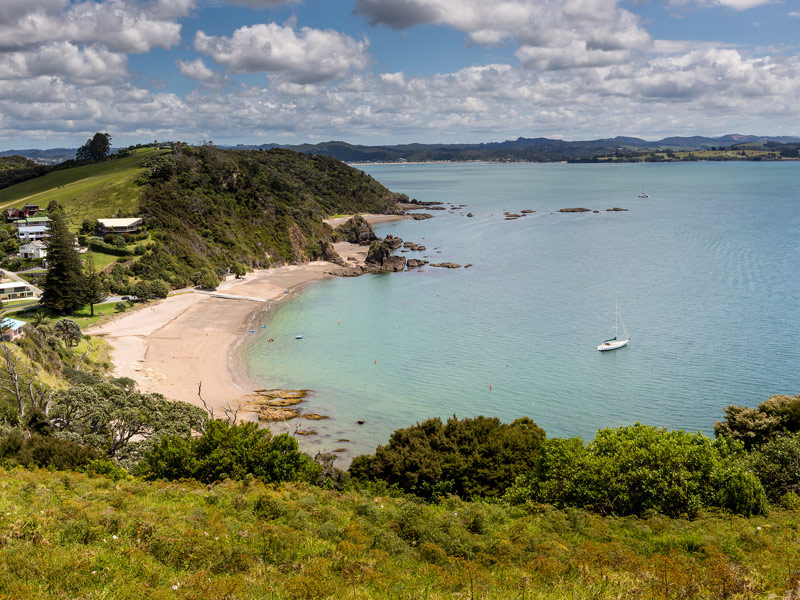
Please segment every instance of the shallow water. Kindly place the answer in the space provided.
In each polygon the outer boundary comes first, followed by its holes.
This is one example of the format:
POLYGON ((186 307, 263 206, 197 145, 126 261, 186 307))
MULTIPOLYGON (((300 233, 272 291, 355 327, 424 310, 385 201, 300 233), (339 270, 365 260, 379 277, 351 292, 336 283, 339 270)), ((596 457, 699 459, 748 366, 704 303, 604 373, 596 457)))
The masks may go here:
POLYGON ((449 164, 363 167, 388 188, 421 200, 468 205, 457 212, 434 211, 435 219, 394 223, 375 228, 379 235, 392 234, 427 246, 427 260, 474 264, 470 269, 423 269, 402 273, 318 282, 267 314, 243 350, 243 366, 250 378, 266 386, 314 389, 303 409, 331 416, 330 420, 302 423, 320 434, 301 440, 307 450, 344 448, 345 460, 385 442, 392 431, 430 417, 490 415, 506 420, 529 415, 552 436, 592 437, 598 428, 637 422, 709 433, 729 403, 755 405, 776 393, 798 394, 800 267, 796 242, 800 228, 800 163, 706 163, 621 165, 449 164), (627 348, 600 354, 596 345, 613 334, 615 300, 633 339, 627 348), (503 211, 519 212, 523 208, 537 211, 516 221, 505 221, 503 211), (563 207, 587 207, 600 213, 558 214, 563 207), (629 212, 605 212, 612 207, 628 208, 629 212), (645 189, 651 197, 636 198, 645 189))

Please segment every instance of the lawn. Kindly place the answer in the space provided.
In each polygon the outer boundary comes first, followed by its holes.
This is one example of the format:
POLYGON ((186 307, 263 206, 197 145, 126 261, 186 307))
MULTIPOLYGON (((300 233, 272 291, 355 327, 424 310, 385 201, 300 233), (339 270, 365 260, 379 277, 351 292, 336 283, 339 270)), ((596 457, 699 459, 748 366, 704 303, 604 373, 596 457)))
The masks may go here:
POLYGON ((141 169, 141 163, 145 158, 170 152, 170 150, 144 148, 135 151, 131 156, 49 173, 43 176, 0 190, 0 209, 16 205, 21 206, 26 203, 34 203, 44 208, 53 199, 65 207, 70 225, 79 226, 83 219, 93 219, 107 217, 115 217, 119 214, 134 215, 138 212, 139 190, 136 179, 141 169))

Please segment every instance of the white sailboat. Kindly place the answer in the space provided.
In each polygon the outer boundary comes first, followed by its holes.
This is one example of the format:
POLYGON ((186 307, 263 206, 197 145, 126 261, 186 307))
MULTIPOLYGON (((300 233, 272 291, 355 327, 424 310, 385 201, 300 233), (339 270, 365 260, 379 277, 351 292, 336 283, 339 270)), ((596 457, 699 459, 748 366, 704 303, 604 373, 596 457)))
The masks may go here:
POLYGON ((620 314, 619 315, 618 305, 615 304, 615 337, 603 341, 597 348, 600 351, 605 351, 614 350, 625 346, 629 343, 630 339, 625 325, 620 314), (618 339, 618 329, 621 322, 624 334, 622 339, 618 339))

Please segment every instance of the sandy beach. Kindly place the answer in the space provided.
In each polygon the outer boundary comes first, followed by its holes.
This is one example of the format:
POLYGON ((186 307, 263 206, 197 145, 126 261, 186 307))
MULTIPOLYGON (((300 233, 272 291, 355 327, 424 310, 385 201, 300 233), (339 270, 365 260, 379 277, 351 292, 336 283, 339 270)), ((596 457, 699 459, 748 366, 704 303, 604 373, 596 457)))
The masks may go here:
MULTIPOLYGON (((121 315, 104 324, 87 330, 88 334, 102 337, 111 344, 115 376, 133 378, 143 392, 159 392, 171 399, 201 405, 197 387, 202 384, 202 396, 209 407, 234 406, 254 391, 231 364, 231 353, 247 332, 249 320, 256 313, 268 309, 271 304, 287 296, 287 292, 310 282, 335 276, 343 268, 332 263, 317 261, 300 265, 293 265, 249 273, 242 279, 233 279, 222 283, 214 293, 194 291, 178 294, 121 315)), ((336 243, 335 248, 346 261, 350 256, 362 263, 366 256, 366 248, 346 243, 336 243)), ((370 223, 376 223, 407 218, 402 215, 364 215, 370 223)), ((348 216, 326 221, 334 227, 346 221, 348 216)))

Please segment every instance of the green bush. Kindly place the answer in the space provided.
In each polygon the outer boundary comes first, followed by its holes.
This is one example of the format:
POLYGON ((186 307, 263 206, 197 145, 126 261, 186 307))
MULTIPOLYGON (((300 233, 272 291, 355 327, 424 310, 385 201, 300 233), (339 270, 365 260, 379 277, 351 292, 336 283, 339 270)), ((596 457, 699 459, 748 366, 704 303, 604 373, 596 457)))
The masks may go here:
POLYGON ((292 437, 284 434, 273 437, 268 430, 258 428, 257 424, 249 422, 235 426, 216 420, 208 422, 202 435, 198 437, 167 437, 154 446, 143 458, 140 464, 141 474, 150 479, 176 479, 189 478, 208 483, 227 479, 244 480, 252 476, 267 483, 302 480, 311 481, 316 478, 320 467, 308 456, 299 451, 297 441, 292 437))
POLYGON ((353 460, 349 472, 354 478, 362 480, 382 480, 426 499, 453 493, 463 498, 482 497, 499 497, 512 484, 519 473, 529 469, 536 461, 546 433, 528 418, 517 419, 511 424, 503 424, 499 419, 480 416, 473 419, 450 418, 445 425, 437 417, 411 427, 394 431, 387 446, 378 446, 374 456, 361 456, 353 460))
POLYGON ((520 477, 505 497, 512 503, 536 502, 584 508, 604 514, 620 515, 662 513, 672 516, 694 516, 701 508, 716 506, 744 514, 757 514, 766 511, 764 491, 757 479, 746 467, 744 452, 740 443, 727 439, 712 440, 699 433, 694 434, 637 424, 633 426, 599 430, 594 441, 586 445, 578 438, 548 440, 544 445, 537 468, 520 477))
POLYGON ((120 247, 110 244, 96 238, 92 238, 88 242, 89 249, 96 252, 122 257, 130 257, 134 252, 124 247, 124 245, 120 247))
POLYGON ((753 469, 764 487, 768 498, 771 502, 776 503, 788 492, 800 492, 800 434, 794 434, 777 437, 752 453, 751 458, 753 469))
POLYGON ((794 396, 777 395, 760 404, 757 409, 740 406, 730 405, 725 410, 726 419, 722 422, 714 423, 714 434, 719 437, 728 437, 739 440, 748 448, 757 447, 782 434, 800 432, 800 395, 794 396))
POLYGON ((0 460, 4 460, 30 468, 34 466, 59 470, 76 470, 99 458, 100 454, 93 449, 68 440, 36 434, 26 438, 20 429, 14 429, 0 439, 0 460))

